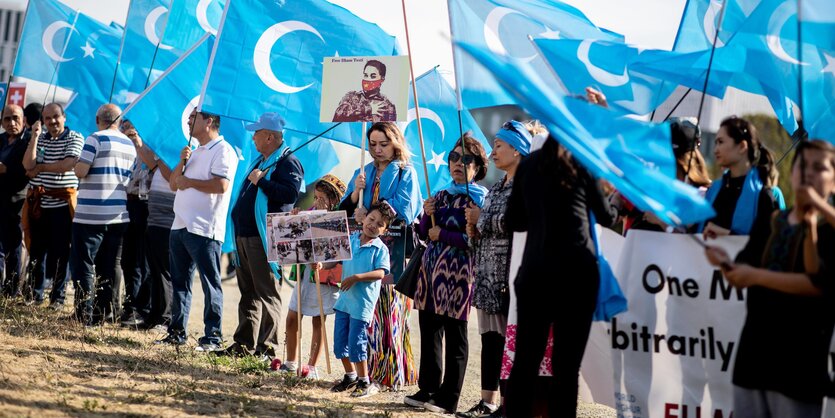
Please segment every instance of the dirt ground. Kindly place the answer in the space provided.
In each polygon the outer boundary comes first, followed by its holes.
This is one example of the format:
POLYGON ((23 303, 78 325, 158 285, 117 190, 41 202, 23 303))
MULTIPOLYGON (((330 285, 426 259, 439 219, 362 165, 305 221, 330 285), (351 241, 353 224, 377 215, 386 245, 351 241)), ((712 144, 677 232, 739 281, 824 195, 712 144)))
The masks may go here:
MULTIPOLYGON (((64 318, 70 311, 51 312, 43 307, 22 307, 9 300, 0 300, 0 417, 119 416, 141 417, 220 416, 316 416, 320 417, 391 416, 401 417, 438 415, 410 408, 402 404, 403 397, 416 391, 417 387, 407 387, 399 392, 385 392, 358 401, 347 394, 334 394, 328 391, 332 381, 342 377, 341 364, 331 355, 332 373, 327 373, 323 356, 319 365, 321 381, 315 382, 269 372, 266 366, 252 358, 233 360, 194 353, 193 348, 202 332, 203 295, 197 278, 189 325, 190 340, 188 345, 178 348, 154 345, 153 340, 161 336, 154 332, 134 331, 111 325, 86 329, 64 318)), ((481 343, 474 317, 469 326, 470 357, 459 409, 465 411, 480 398, 479 352, 481 343)), ((235 279, 223 282, 224 298, 223 327, 224 337, 230 341, 237 324, 237 305, 239 293, 235 279)), ((580 417, 615 417, 614 410, 600 405, 580 404, 580 417)), ((305 318, 303 324, 302 353, 306 361, 310 342, 310 318, 305 318)), ((417 311, 411 315, 413 351, 419 359, 419 333, 417 327, 417 311)), ((290 298, 291 288, 285 284, 282 291, 285 312, 290 298)), ((332 321, 328 321, 328 334, 332 336, 332 321)))

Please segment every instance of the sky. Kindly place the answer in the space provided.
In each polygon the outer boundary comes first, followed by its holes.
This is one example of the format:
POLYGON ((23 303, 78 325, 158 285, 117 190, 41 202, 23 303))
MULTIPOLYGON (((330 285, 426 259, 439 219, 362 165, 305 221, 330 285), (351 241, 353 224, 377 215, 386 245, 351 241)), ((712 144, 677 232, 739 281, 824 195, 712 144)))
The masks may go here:
MULTIPOLYGON (((563 0, 583 11, 597 25, 625 35, 627 42, 646 48, 669 49, 673 42, 680 20, 685 0, 563 0)), ((442 73, 452 82, 453 62, 450 41, 447 0, 405 0, 409 25, 413 65, 417 76, 439 65, 442 73)), ((330 0, 346 8, 362 18, 375 23, 399 39, 405 53, 406 41, 401 0, 330 0)), ((113 21, 124 24, 130 0, 60 0, 65 4, 106 23, 113 21)), ((27 0, 0 0, 0 3, 14 3, 25 5, 27 0)))

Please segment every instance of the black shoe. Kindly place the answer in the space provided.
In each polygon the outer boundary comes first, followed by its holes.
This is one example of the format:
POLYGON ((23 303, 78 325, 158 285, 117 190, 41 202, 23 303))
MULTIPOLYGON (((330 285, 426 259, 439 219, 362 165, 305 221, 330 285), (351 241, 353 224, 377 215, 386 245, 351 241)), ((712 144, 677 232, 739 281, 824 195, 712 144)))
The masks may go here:
POLYGON ((463 418, 484 418, 491 417, 499 408, 492 409, 488 406, 484 400, 480 400, 476 405, 469 410, 465 412, 461 412, 455 413, 456 417, 463 418))
POLYGON ((338 383, 331 388, 331 392, 342 392, 353 389, 358 383, 358 379, 355 377, 351 378, 345 375, 342 380, 342 381, 338 383))
POLYGON ((449 403, 439 398, 436 394, 428 401, 423 404, 423 408, 431 412, 448 414, 452 414, 455 412, 456 406, 449 403))
POLYGON ((123 327, 127 327, 134 328, 142 326, 145 322, 145 321, 141 314, 135 311, 130 312, 122 316, 120 323, 123 327))
POLYGON ((178 346, 183 345, 186 343, 185 337, 173 333, 169 333, 166 337, 154 341, 155 344, 162 344, 178 346))
POLYGON ((215 355, 219 356, 240 357, 244 357, 251 354, 251 351, 237 343, 233 343, 225 349, 214 353, 215 355))
POLYGON ((432 393, 427 392, 420 389, 418 392, 412 395, 404 397, 404 403, 409 406, 420 408, 424 407, 424 404, 431 399, 432 393))

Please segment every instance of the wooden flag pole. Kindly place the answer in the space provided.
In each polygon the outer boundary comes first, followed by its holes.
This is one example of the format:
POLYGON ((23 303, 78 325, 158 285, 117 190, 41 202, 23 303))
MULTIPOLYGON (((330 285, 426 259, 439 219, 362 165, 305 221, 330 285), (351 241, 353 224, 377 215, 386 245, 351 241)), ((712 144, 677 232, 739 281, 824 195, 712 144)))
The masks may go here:
POLYGON ((317 268, 314 272, 314 277, 316 288, 320 314, 321 338, 320 343, 324 344, 327 372, 329 375, 331 372, 330 352, 328 340, 327 329, 325 321, 325 316, 323 308, 323 304, 319 274, 319 270, 317 268))
POLYGON ((301 345, 302 325, 301 327, 302 321, 301 299, 302 295, 301 291, 302 283, 304 280, 301 273, 301 265, 298 265, 297 270, 297 334, 296 338, 297 346, 297 360, 298 364, 297 371, 297 375, 301 375, 302 371, 302 350, 301 345))
MULTIPOLYGON (((361 151, 360 166, 358 175, 360 174, 364 174, 365 159, 367 139, 365 134, 367 127, 367 122, 363 121, 361 127, 361 151)), ((364 206, 363 202, 364 196, 364 188, 359 190, 358 208, 363 208, 364 206)), ((369 179, 366 179, 366 183, 367 183, 369 179)))
MULTIPOLYGON (((416 86, 416 82, 411 50, 405 0, 401 0, 406 38, 407 50, 409 63, 413 97, 415 104, 415 117, 417 124, 423 168, 428 198, 432 196, 429 183, 428 170, 428 166, 426 158, 423 133, 422 128, 418 95, 416 86)), ((432 224, 435 225, 434 214, 432 217, 432 224)))

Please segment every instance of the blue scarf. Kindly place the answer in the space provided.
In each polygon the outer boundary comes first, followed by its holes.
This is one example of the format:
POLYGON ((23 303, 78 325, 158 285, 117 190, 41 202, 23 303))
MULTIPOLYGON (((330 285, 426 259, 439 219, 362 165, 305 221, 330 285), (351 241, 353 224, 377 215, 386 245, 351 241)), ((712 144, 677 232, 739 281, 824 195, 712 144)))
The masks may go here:
POLYGON ((474 182, 469 183, 469 185, 459 184, 453 182, 444 188, 449 194, 456 195, 458 194, 467 195, 467 189, 469 189, 469 197, 475 202, 478 207, 482 207, 487 193, 488 193, 488 189, 474 182))
MULTIPOLYGON (((266 216, 268 212, 268 199, 265 193, 260 189, 258 189, 255 202, 255 211, 254 215, 261 240, 266 254, 270 254, 267 247, 266 230, 266 216)), ((276 161, 286 154, 291 153, 290 148, 283 144, 280 148, 275 151, 266 159, 258 158, 248 169, 246 173, 250 173, 257 167, 262 171, 267 167, 267 172, 261 179, 271 177, 277 167, 276 161)), ((280 280, 280 266, 274 262, 269 263, 272 272, 275 276, 276 280, 280 280)), ((234 265, 238 265, 236 243, 232 238, 232 252, 234 255, 234 265)), ((234 223, 230 222, 228 227, 232 227, 232 237, 235 236, 234 231, 234 223)), ((248 188, 257 186, 249 184, 248 188)), ((245 190, 241 190, 242 195, 245 190)))
POLYGON ((616 315, 627 310, 627 301, 609 264, 602 252, 599 240, 595 229, 596 221, 593 213, 589 212, 590 235, 595 245, 598 263, 600 282, 595 311, 593 315, 593 321, 609 321, 616 315))
MULTIPOLYGON (((395 160, 388 164, 382 173, 379 182, 379 199, 387 201, 397 213, 398 217, 403 219, 409 224, 413 223, 422 209, 423 204, 416 173, 413 167, 409 166, 401 168, 401 161, 395 160)), ((366 208, 370 207, 373 196, 372 189, 377 170, 373 162, 368 164, 363 168, 366 178, 366 185, 363 196, 363 206, 366 208)), ((359 173, 357 169, 348 185, 343 200, 349 198, 355 187, 354 182, 359 173)))
MULTIPOLYGON (((742 191, 735 207, 730 230, 732 235, 748 235, 750 232, 757 215, 759 195, 764 186, 760 178, 758 169, 755 167, 749 170, 746 176, 742 187, 742 191)), ((713 182, 707 192, 705 197, 708 202, 713 204, 722 188, 727 172, 721 178, 713 182)), ((777 202, 780 209, 785 209, 785 201, 781 191, 777 186, 771 189, 773 199, 777 202)), ((703 232, 705 223, 702 223, 698 229, 699 233, 703 232)))

